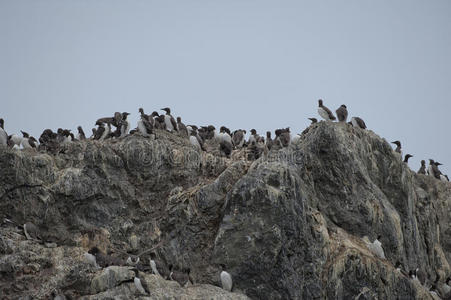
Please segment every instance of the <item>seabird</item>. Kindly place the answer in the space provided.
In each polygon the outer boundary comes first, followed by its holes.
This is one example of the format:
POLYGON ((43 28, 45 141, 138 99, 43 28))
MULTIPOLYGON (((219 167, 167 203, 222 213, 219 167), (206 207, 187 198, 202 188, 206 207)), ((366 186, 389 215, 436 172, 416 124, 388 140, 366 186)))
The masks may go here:
POLYGON ((426 273, 420 269, 418 268, 416 268, 414 272, 415 276, 419 281, 422 284, 420 285, 424 285, 426 281, 426 273))
POLYGON ((130 115, 131 114, 127 112, 123 112, 122 115, 120 130, 121 132, 120 136, 123 137, 127 135, 130 129, 130 123, 128 120, 128 115, 130 115))
POLYGON ((30 222, 28 222, 23 225, 24 233, 27 239, 30 240, 40 240, 41 238, 41 236, 39 228, 37 226, 30 222))
POLYGON ((137 124, 137 125, 139 132, 145 136, 146 136, 153 133, 153 127, 152 123, 150 119, 152 119, 153 123, 155 123, 155 121, 146 114, 144 112, 143 108, 139 108, 140 115, 140 119, 137 124))
POLYGON ((384 251, 382 247, 382 243, 380 242, 381 236, 380 234, 373 242, 374 243, 369 243, 368 247, 375 255, 382 259, 385 259, 385 256, 384 251))
MULTIPOLYGON (((444 296, 448 296, 450 299, 451 297, 451 278, 449 277, 448 277, 442 287, 442 293, 444 296)), ((447 299, 449 298, 445 298, 447 299)))
POLYGON ((220 151, 226 155, 226 157, 230 157, 233 147, 232 143, 232 139, 230 135, 227 131, 227 127, 226 129, 223 125, 220 129, 220 151))
POLYGON ((231 275, 227 272, 225 270, 225 266, 224 264, 220 264, 221 269, 220 278, 222 286, 223 289, 228 291, 231 292, 233 287, 233 284, 231 275))
POLYGON ((181 133, 183 135, 188 137, 189 136, 188 131, 186 127, 182 122, 181 117, 177 117, 177 131, 181 133))
POLYGON ((251 129, 250 132, 251 134, 248 140, 248 143, 249 145, 253 143, 251 142, 255 142, 256 143, 259 137, 259 135, 258 135, 256 130, 255 129, 251 129))
POLYGON ((81 141, 81 140, 85 140, 86 138, 85 134, 81 126, 78 126, 77 129, 78 130, 77 139, 81 141))
POLYGON ((404 275, 404 276, 409 277, 409 276, 403 269, 401 262, 397 261, 396 266, 395 264, 396 271, 404 275))
POLYGON ((444 165, 438 162, 435 162, 435 164, 440 175, 439 176, 441 181, 445 182, 449 182, 449 180, 448 176, 442 173, 438 168, 438 166, 442 165, 444 165))
POLYGON ((204 147, 202 139, 201 139, 197 133, 197 129, 195 128, 193 128, 191 132, 190 141, 191 144, 197 148, 202 150, 206 151, 204 147))
POLYGON ((390 142, 392 143, 398 146, 396 148, 394 151, 402 155, 401 146, 401 145, 400 141, 396 140, 398 141, 390 142))
POLYGON ((91 265, 96 268, 101 268, 97 265, 96 258, 94 255, 87 252, 86 253, 85 251, 84 256, 85 261, 91 265))
POLYGON ((146 295, 150 293, 150 290, 146 282, 146 281, 140 279, 139 276, 139 270, 135 269, 133 269, 133 270, 135 274, 134 280, 134 284, 137 289, 141 294, 145 294, 146 295))
POLYGON ((314 124, 318 122, 316 118, 308 118, 311 122, 310 126, 311 125, 314 124))
POLYGON ((160 109, 166 112, 166 114, 164 117, 164 121, 166 129, 167 130, 171 132, 174 130, 177 131, 177 124, 174 118, 172 117, 170 108, 169 109, 168 107, 160 109))
POLYGON ((319 105, 318 112, 321 117, 327 121, 332 121, 336 119, 334 115, 332 113, 327 107, 323 105, 323 100, 321 99, 318 100, 319 105))
POLYGON ((22 137, 20 137, 16 134, 13 134, 9 136, 9 139, 12 143, 14 145, 20 146, 22 141, 22 137))
POLYGON ((268 131, 266 133, 266 146, 268 150, 271 150, 272 147, 274 142, 271 137, 271 133, 272 132, 268 131))
POLYGON ((351 123, 353 127, 357 127, 362 129, 366 129, 367 128, 365 123, 362 118, 356 117, 352 117, 351 122, 351 123))
POLYGON ((246 130, 238 129, 239 130, 235 130, 232 135, 232 142, 234 147, 237 148, 242 148, 245 142, 245 138, 246 130))
POLYGON ((413 155, 407 154, 406 154, 403 162, 408 163, 409 158, 413 157, 413 155))
POLYGON ((0 145, 5 146, 7 146, 8 142, 8 136, 5 130, 4 129, 4 122, 3 118, 0 118, 0 145))
POLYGON ((100 122, 97 121, 96 124, 98 127, 95 132, 94 140, 101 140, 101 139, 104 135, 105 131, 106 131, 104 123, 100 122))
POLYGON ((190 277, 190 268, 183 269, 182 272, 175 270, 174 271, 173 265, 170 265, 169 268, 170 272, 169 279, 177 282, 181 285, 179 286, 186 287, 188 283, 188 282, 193 283, 190 277))
POLYGON ((429 159, 430 163, 429 167, 428 168, 428 172, 430 176, 435 177, 435 178, 440 180, 441 179, 440 177, 441 173, 437 165, 434 161, 435 160, 429 159))
POLYGON ((426 175, 426 167, 425 160, 421 160, 421 166, 417 173, 420 174, 426 175))
POLYGON ((336 114, 338 118, 339 122, 346 122, 348 115, 348 113, 346 105, 342 104, 336 111, 336 114))
POLYGON ((158 275, 166 279, 169 277, 170 272, 169 270, 164 263, 156 258, 156 254, 152 252, 151 254, 150 252, 150 265, 152 272, 156 275, 158 275))
POLYGON ((100 249, 96 247, 93 247, 87 252, 95 256, 97 264, 101 267, 104 268, 113 265, 119 266, 124 264, 123 260, 103 253, 100 249))
POLYGON ((126 265, 131 266, 135 266, 140 262, 140 258, 139 257, 135 257, 135 259, 133 259, 133 258, 129 256, 126 261, 126 265))

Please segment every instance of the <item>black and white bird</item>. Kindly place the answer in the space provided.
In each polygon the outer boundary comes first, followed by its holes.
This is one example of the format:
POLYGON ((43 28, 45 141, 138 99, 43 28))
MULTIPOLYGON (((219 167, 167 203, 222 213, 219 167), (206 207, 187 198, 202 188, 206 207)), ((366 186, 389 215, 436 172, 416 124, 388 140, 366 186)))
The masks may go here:
POLYGON ((348 115, 348 113, 346 105, 342 104, 336 111, 336 114, 338 118, 339 122, 346 122, 348 115))
POLYGON ((77 129, 78 130, 77 139, 81 141, 86 139, 85 133, 84 132, 81 126, 78 126, 77 129))
POLYGON ((266 136, 266 141, 265 141, 267 149, 270 150, 271 150, 272 147, 274 142, 271 137, 271 132, 269 131, 267 131, 266 136))
POLYGON ((127 116, 131 114, 127 112, 123 112, 122 114, 122 118, 120 122, 120 136, 123 137, 127 135, 129 133, 130 129, 130 123, 127 116))
POLYGON ((181 117, 177 117, 177 131, 183 135, 184 136, 189 137, 189 134, 187 129, 184 123, 182 122, 181 117))
POLYGON ((323 105, 323 100, 321 99, 318 100, 319 105, 318 109, 318 113, 323 119, 327 121, 331 121, 336 120, 336 118, 331 111, 327 107, 323 105))
POLYGON ((413 157, 413 155, 407 154, 406 154, 403 162, 408 163, 409 158, 413 157))
POLYGON ((402 154, 401 143, 401 142, 397 140, 398 141, 390 142, 396 145, 397 146, 394 151, 400 154, 402 154))
POLYGON ((220 278, 222 286, 223 289, 227 291, 231 292, 233 287, 232 276, 225 270, 225 266, 224 264, 220 264, 221 269, 220 278))
POLYGON ((420 174, 426 175, 426 165, 425 160, 421 160, 421 166, 417 173, 420 174))
POLYGON ((239 130, 235 130, 232 135, 232 142, 234 147, 237 148, 242 148, 245 142, 245 140, 246 130, 238 129, 239 130))
POLYGON ((4 129, 4 122, 3 118, 0 118, 0 146, 5 146, 5 148, 8 144, 8 136, 5 130, 4 129))
POLYGON ((134 280, 134 284, 136 288, 139 292, 141 294, 148 295, 150 292, 150 290, 145 280, 143 280, 140 278, 139 277, 139 272, 137 269, 133 269, 133 270, 135 274, 134 280))
POLYGON ((364 121, 359 117, 352 117, 351 122, 352 126, 355 127, 363 129, 366 129, 367 127, 364 121))
POLYGON ((258 135, 256 130, 255 129, 251 129, 250 132, 251 134, 249 138, 247 143, 249 144, 247 145, 251 145, 254 141, 256 144, 259 138, 259 135, 258 135))
POLYGON ((160 260, 156 258, 156 254, 152 252, 151 254, 150 252, 150 266, 153 273, 154 274, 163 277, 164 279, 168 279, 170 274, 170 272, 168 268, 165 263, 164 263, 160 260))
POLYGON ((232 139, 226 127, 222 126, 220 129, 219 137, 220 151, 226 155, 226 157, 230 157, 233 148, 232 139))
POLYGON ((169 279, 174 281, 178 282, 181 287, 186 287, 189 283, 193 284, 192 280, 190 276, 190 268, 185 268, 181 271, 176 271, 172 264, 169 267, 170 272, 169 279))
POLYGON ((166 116, 165 114, 164 117, 165 129, 171 132, 175 130, 176 132, 177 130, 177 123, 173 117, 172 117, 170 108, 169 109, 168 107, 160 109, 166 112, 166 116))

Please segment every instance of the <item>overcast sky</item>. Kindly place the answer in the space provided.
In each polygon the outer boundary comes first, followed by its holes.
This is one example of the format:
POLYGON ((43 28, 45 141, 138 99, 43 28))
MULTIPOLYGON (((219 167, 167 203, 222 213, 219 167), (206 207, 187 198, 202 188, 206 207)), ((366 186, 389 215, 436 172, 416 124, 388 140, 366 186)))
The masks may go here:
POLYGON ((347 104, 350 116, 362 116, 369 128, 390 141, 398 139, 403 143, 404 152, 413 154, 410 165, 416 172, 421 159, 433 158, 445 164, 443 171, 451 170, 451 128, 448 118, 451 107, 451 1, 447 0, 345 0, 280 1, 246 0, 115 1, 111 0, 0 0, 0 116, 5 119, 5 128, 9 134, 25 130, 38 137, 44 129, 70 128, 75 132, 79 124, 89 133, 97 118, 111 115, 116 111, 131 112, 132 127, 136 126, 139 106, 149 112, 167 106, 172 108, 174 116, 181 116, 186 124, 228 126, 231 130, 256 128, 259 132, 290 126, 293 132, 300 132, 309 124, 308 117, 317 117, 317 99, 323 98, 326 105, 334 111, 342 104, 347 104))

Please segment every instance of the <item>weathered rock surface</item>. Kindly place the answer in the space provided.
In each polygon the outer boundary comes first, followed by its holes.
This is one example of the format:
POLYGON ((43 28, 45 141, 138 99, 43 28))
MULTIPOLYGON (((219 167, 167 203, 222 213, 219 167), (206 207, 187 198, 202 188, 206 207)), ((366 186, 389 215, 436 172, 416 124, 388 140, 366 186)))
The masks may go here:
MULTIPOLYGON (((71 298, 96 299, 246 299, 296 299, 432 299, 426 289, 395 270, 394 262, 401 261, 407 271, 419 267, 427 273, 429 286, 440 274, 442 280, 450 275, 451 243, 451 185, 414 172, 396 156, 387 142, 373 133, 343 124, 322 122, 313 125, 295 144, 278 151, 271 151, 254 162, 244 160, 245 150, 234 152, 231 159, 221 157, 217 151, 199 153, 183 137, 157 130, 155 140, 135 135, 116 140, 75 142, 67 145, 58 155, 0 148, 0 217, 5 220, 0 228, 0 294, 8 300, 30 295, 40 300, 61 294, 71 298), (141 273, 152 292, 141 296, 133 284, 134 270, 125 266, 113 266, 100 270, 86 262, 83 254, 93 246, 125 261, 127 252, 135 255, 158 245, 155 252, 160 260, 180 270, 189 267, 195 284, 186 288, 151 274, 141 273), (224 264, 234 280, 233 294, 220 289, 219 264, 224 264), (387 260, 379 259, 366 246, 364 235, 372 241, 380 234, 387 260), (43 241, 27 240, 20 225, 31 221, 40 228, 43 241)), ((141 262, 149 264, 149 252, 141 255, 141 262)))

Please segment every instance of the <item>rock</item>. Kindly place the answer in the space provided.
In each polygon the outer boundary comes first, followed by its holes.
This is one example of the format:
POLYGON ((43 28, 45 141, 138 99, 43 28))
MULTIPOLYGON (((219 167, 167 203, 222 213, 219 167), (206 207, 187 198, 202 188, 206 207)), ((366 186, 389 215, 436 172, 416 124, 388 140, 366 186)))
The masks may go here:
POLYGON ((125 261, 128 256, 140 254, 140 262, 148 266, 150 250, 165 264, 179 270, 190 268, 195 285, 183 288, 176 283, 147 273, 138 273, 151 289, 150 298, 203 299, 377 299, 431 299, 428 291, 395 270, 394 263, 399 260, 407 270, 418 268, 425 271, 430 285, 437 273, 449 276, 451 256, 451 184, 417 174, 398 159, 388 142, 370 131, 332 122, 320 122, 310 126, 297 142, 280 150, 271 150, 255 161, 246 161, 247 149, 235 150, 229 159, 221 156, 216 144, 211 152, 196 151, 185 137, 155 129, 155 139, 150 139, 137 134, 114 140, 67 143, 58 154, 3 149, 0 153, 0 215, 12 221, 0 225, 0 293, 11 298, 32 296, 37 299, 49 299, 54 293, 73 299, 132 299, 140 296, 133 283, 135 274, 131 267, 112 266, 99 271, 84 254, 94 246, 119 261, 125 261), (45 245, 34 239, 28 240, 15 224, 24 224, 28 222, 35 224, 45 245), (234 282, 232 294, 220 288, 220 264, 224 264, 234 282), (380 259, 367 246, 364 237, 374 240, 380 234, 386 259, 380 259))
POLYGON ((106 268, 97 276, 92 279, 91 284, 91 290, 93 294, 105 291, 112 288, 117 286, 124 282, 128 281, 133 280, 135 274, 132 269, 128 267, 115 266, 111 266, 106 268))

